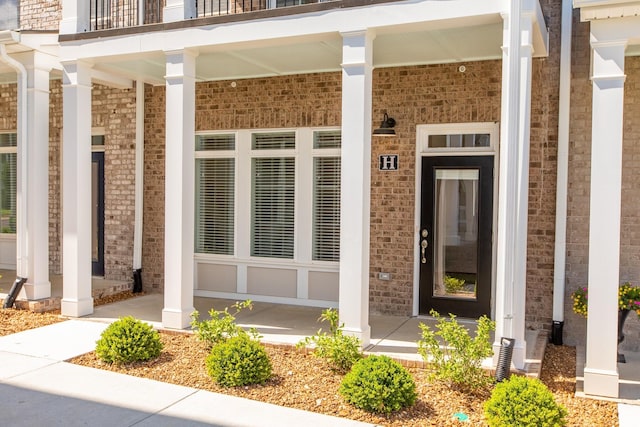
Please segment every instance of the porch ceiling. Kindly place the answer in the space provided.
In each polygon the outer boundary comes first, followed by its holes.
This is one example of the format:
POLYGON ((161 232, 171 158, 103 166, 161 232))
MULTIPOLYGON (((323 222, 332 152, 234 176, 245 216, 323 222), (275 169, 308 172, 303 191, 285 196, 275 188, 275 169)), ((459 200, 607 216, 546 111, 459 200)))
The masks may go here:
MULTIPOLYGON (((198 48, 196 75, 198 81, 224 80, 335 71, 339 71, 342 58, 342 38, 337 32, 313 37, 274 40, 249 47, 220 45, 198 48)), ((502 21, 459 28, 418 29, 411 31, 389 30, 378 32, 374 42, 373 63, 376 68, 383 67, 495 59, 501 57, 502 21)), ((111 57, 94 64, 94 69, 133 79, 140 78, 151 84, 164 84, 165 58, 163 52, 154 52, 143 56, 129 57, 111 57)))

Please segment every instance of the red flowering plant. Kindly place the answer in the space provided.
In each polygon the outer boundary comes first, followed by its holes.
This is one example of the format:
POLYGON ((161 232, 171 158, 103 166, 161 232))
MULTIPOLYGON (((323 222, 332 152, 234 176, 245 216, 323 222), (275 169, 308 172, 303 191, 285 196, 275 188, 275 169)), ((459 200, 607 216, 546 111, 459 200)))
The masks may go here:
MULTIPOLYGON (((619 286, 618 295, 618 309, 621 310, 628 309, 636 312, 640 318, 640 287, 633 286, 628 282, 627 282, 619 286)), ((578 314, 586 317, 587 313, 588 287, 581 287, 572 293, 573 305, 573 311, 578 314)))

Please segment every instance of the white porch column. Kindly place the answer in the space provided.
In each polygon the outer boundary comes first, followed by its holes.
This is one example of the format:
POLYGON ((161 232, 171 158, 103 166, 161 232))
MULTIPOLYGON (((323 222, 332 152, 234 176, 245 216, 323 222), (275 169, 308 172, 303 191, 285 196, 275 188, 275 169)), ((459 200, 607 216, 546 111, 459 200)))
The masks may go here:
POLYGON ((89 2, 85 0, 61 0, 62 12, 62 18, 59 25, 59 30, 60 34, 70 34, 81 33, 89 30, 89 2))
POLYGON ((91 296, 91 135, 91 82, 89 65, 80 61, 63 62, 63 139, 62 143, 63 215, 63 296, 61 303, 62 315, 77 317, 93 313, 93 300, 91 296))
POLYGON ((494 348, 494 361, 499 353, 501 337, 516 339, 512 360, 513 365, 519 369, 524 368, 526 355, 525 326, 528 193, 528 184, 531 87, 532 31, 532 17, 528 15, 522 17, 520 0, 512 0, 509 16, 505 17, 503 35, 503 65, 499 184, 497 240, 496 303, 495 310, 496 330, 494 348), (511 46, 521 46, 513 50, 511 46))
POLYGON ((369 272, 371 140, 372 78, 372 50, 373 34, 368 31, 343 33, 342 86, 342 123, 341 174, 341 202, 339 308, 340 323, 344 323, 345 331, 360 338, 364 346, 368 345, 370 338, 369 313, 369 272))
POLYGON ((183 329, 190 324, 190 316, 193 311, 194 263, 194 167, 195 111, 195 59, 198 54, 185 50, 166 52, 166 104, 165 217, 165 243, 164 308, 162 314, 163 327, 178 329, 183 329))
POLYGON ((584 371, 584 393, 612 397, 618 397, 617 340, 617 321, 620 254, 621 194, 623 131, 624 65, 624 56, 627 40, 605 41, 598 40, 593 33, 596 22, 591 22, 592 72, 593 89, 592 110, 592 133, 589 242, 588 303, 586 363, 584 371))
POLYGON ((34 51, 29 53, 28 58, 24 62, 27 73, 27 132, 26 157, 27 171, 20 171, 21 179, 26 180, 26 213, 26 235, 18 236, 22 243, 21 247, 25 248, 26 258, 22 264, 26 271, 18 271, 17 276, 29 278, 24 287, 25 298, 32 300, 51 297, 51 286, 49 280, 49 217, 48 202, 49 182, 48 178, 49 168, 49 74, 51 69, 48 58, 43 58, 43 54, 34 51))

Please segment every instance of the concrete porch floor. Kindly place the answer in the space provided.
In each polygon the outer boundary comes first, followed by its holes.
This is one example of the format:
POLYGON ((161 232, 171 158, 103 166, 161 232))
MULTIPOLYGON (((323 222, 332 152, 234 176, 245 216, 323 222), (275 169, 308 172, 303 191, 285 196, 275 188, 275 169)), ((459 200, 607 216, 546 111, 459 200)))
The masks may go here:
POLYGON ((640 353, 628 351, 622 351, 626 359, 626 363, 618 363, 619 383, 619 396, 617 399, 585 395, 583 387, 584 385, 584 369, 586 361, 586 350, 585 346, 578 346, 576 350, 576 394, 577 396, 610 401, 632 405, 638 407, 636 415, 640 415, 640 353))
MULTIPOLYGON (((236 316, 237 323, 246 328, 255 327, 262 337, 262 341, 274 344, 295 344, 306 337, 314 334, 322 327, 326 325, 318 321, 323 309, 319 308, 258 302, 254 302, 252 311, 244 310, 236 316)), ((422 365, 422 358, 417 352, 417 341, 421 336, 419 323, 423 322, 433 328, 435 321, 428 317, 406 317, 370 315, 371 335, 370 345, 364 350, 368 353, 388 355, 409 365, 422 365)), ((161 315, 163 304, 163 294, 150 294, 110 304, 96 307, 93 314, 85 317, 108 322, 120 317, 130 315, 148 322, 161 329, 161 315)), ((528 375, 538 377, 548 335, 534 331, 527 331, 527 365, 525 370, 528 375)), ((230 300, 194 297, 194 305, 201 319, 209 318, 207 314, 211 308, 221 311, 236 301, 230 300)), ((475 328, 475 322, 467 320, 459 320, 471 329, 475 328)))

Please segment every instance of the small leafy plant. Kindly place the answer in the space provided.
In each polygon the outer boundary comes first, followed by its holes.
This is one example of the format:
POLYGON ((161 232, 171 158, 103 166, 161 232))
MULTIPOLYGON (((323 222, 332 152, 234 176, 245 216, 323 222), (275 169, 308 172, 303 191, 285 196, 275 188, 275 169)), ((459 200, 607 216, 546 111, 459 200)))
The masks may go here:
POLYGON ((131 316, 126 316, 114 322, 105 329, 96 343, 96 353, 99 358, 105 362, 110 363, 128 363, 136 361, 145 361, 159 356, 163 346, 160 340, 159 334, 150 325, 131 316))
POLYGON ((567 411, 563 406, 555 402, 553 395, 543 383, 536 379, 518 376, 512 376, 510 379, 497 384, 492 393, 490 398, 485 404, 484 410, 489 426, 546 427, 565 426, 567 411))
POLYGON ((437 320, 435 332, 421 322, 422 339, 418 341, 418 352, 431 367, 436 378, 441 380, 448 381, 463 388, 477 389, 490 384, 493 380, 482 368, 481 364, 484 358, 491 356, 493 352, 490 336, 490 332, 495 330, 495 323, 485 316, 479 318, 475 337, 471 338, 467 329, 458 323, 454 315, 450 314, 450 319, 443 318, 434 310, 429 313, 437 320))
POLYGON ((247 334, 241 334, 232 337, 225 341, 214 346, 205 362, 208 374, 221 386, 230 387, 263 383, 271 377, 272 367, 269 357, 262 345, 247 334))
POLYGON ((225 307, 223 311, 218 311, 213 308, 208 312, 212 319, 199 321, 199 311, 194 311, 191 315, 191 326, 199 339, 206 342, 212 347, 233 337, 241 335, 249 335, 254 338, 258 338, 258 332, 253 328, 248 332, 236 324, 236 315, 245 308, 251 310, 253 306, 251 300, 246 300, 243 302, 237 302, 230 307, 225 307), (235 309, 234 313, 229 312, 230 308, 235 309))
POLYGON ((457 293, 463 290, 465 284, 465 280, 457 278, 447 275, 445 275, 444 279, 445 291, 448 293, 457 293))
POLYGON ((371 412, 388 413, 413 405, 417 397, 415 381, 409 372, 397 362, 384 355, 378 356, 373 355, 363 359, 356 363, 348 374, 343 379, 339 391, 346 401, 361 409, 371 412))
POLYGON ((321 316, 318 320, 322 322, 328 321, 330 330, 328 334, 320 329, 317 334, 306 338, 297 344, 298 348, 306 347, 310 346, 314 348, 314 355, 321 358, 325 359, 335 371, 345 373, 349 371, 353 365, 363 357, 361 350, 361 341, 357 337, 345 335, 342 330, 343 325, 338 326, 339 318, 337 310, 331 309, 327 309, 322 312, 321 316))

